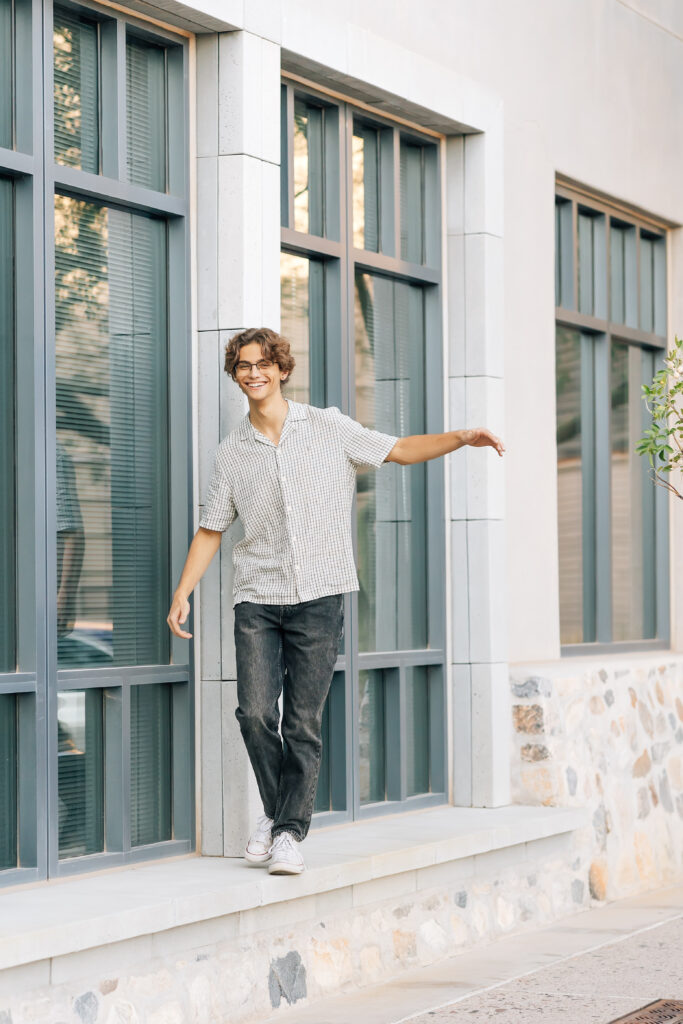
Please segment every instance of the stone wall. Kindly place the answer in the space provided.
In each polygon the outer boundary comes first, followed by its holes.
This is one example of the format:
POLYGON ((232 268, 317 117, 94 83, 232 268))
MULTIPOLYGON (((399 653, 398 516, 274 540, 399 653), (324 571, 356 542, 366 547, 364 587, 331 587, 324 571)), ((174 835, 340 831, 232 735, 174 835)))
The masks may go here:
POLYGON ((625 659, 587 664, 585 659, 569 659, 548 667, 511 666, 513 744, 512 765, 512 798, 515 803, 589 807, 593 826, 575 832, 578 873, 586 879, 593 900, 613 900, 683 879, 683 659, 669 653, 664 657, 635 655, 625 659))
POLYGON ((226 1024, 248 1024, 294 1004, 303 1006, 324 996, 382 982, 410 967, 423 966, 516 932, 525 932, 588 906, 588 892, 571 867, 571 832, 389 876, 269 906, 257 907, 153 935, 150 948, 141 937, 54 959, 50 971, 52 985, 32 986, 31 977, 37 965, 26 965, 23 984, 5 988, 0 971, 0 1024, 226 1024))

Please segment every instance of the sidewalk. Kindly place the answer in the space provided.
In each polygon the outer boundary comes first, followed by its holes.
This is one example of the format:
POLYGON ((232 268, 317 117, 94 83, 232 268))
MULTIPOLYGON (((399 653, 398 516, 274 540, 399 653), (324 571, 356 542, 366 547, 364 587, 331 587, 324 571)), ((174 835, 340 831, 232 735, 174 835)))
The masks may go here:
POLYGON ((440 1024, 470 1021, 504 1024, 607 1024, 658 999, 683 1000, 683 886, 660 890, 576 914, 536 931, 514 935, 430 966, 405 972, 392 982, 302 1007, 295 1004, 269 1018, 262 1024, 352 1024, 361 1020, 365 1024, 440 1024))

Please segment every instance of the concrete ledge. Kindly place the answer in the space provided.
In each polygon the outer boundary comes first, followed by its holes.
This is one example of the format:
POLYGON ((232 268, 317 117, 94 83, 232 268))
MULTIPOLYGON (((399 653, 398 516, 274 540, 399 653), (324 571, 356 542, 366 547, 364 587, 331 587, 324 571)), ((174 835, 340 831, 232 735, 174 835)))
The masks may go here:
POLYGON ((270 876, 265 869, 249 867, 242 859, 188 857, 147 863, 87 876, 49 882, 0 893, 0 971, 106 945, 165 932, 240 913, 249 931, 270 926, 284 914, 288 919, 300 900, 306 913, 315 913, 327 900, 338 901, 355 905, 386 898, 394 891, 420 890, 463 872, 476 873, 484 866, 495 869, 525 860, 551 855, 564 835, 589 823, 583 810, 515 805, 492 809, 437 807, 309 832, 304 848, 307 869, 300 877, 270 876))

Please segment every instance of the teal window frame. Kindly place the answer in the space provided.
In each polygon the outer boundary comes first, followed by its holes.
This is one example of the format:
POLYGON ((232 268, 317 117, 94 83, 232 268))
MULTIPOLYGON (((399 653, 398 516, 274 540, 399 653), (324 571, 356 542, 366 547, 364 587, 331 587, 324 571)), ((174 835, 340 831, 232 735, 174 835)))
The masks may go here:
MULTIPOLYGON (((582 574, 583 642, 561 644, 561 656, 669 649, 670 643, 669 567, 669 505, 667 493, 651 481, 647 459, 642 458, 643 517, 642 554, 655 571, 645 571, 642 597, 644 630, 655 635, 641 639, 613 640, 611 451, 610 412, 614 400, 610 383, 611 352, 615 344, 638 348, 642 354, 642 383, 650 382, 654 373, 663 367, 667 349, 666 326, 666 227, 656 220, 558 179, 555 202, 555 259, 556 325, 579 333, 581 362, 582 574), (643 305, 649 295, 651 306, 648 322, 650 329, 643 329, 643 305), (649 241, 650 267, 645 267, 641 240, 649 241), (581 253, 588 254, 581 269, 581 253)), ((642 429, 651 421, 643 401, 642 429)))
POLYGON ((57 669, 56 548, 56 474, 54 448, 56 432, 54 311, 54 195, 61 193, 104 206, 163 218, 167 241, 168 407, 175 411, 169 422, 169 519, 168 600, 180 574, 192 532, 191 451, 191 374, 189 290, 188 38, 126 13, 85 0, 63 4, 98 25, 99 129, 97 174, 55 162, 53 128, 53 0, 13 0, 12 146, 0 149, 0 176, 12 178, 14 189, 14 277, 23 284, 15 291, 16 461, 25 470, 17 474, 17 592, 16 671, 0 673, 0 694, 13 695, 16 712, 17 867, 0 872, 0 887, 85 872, 186 852, 195 849, 194 779, 194 642, 173 637, 167 664, 57 669), (60 860, 58 830, 58 694, 94 689, 101 693, 102 762, 103 852, 60 860), (134 847, 131 842, 131 687, 157 684, 169 685, 171 838, 134 847), (166 111, 165 191, 128 183, 126 155, 126 39, 143 40, 164 49, 166 111))
MULTIPOLYGON (((425 356, 431 366, 443 366, 441 308, 440 138, 296 82, 284 73, 281 86, 281 250, 321 262, 323 269, 322 300, 309 324, 310 367, 324 367, 321 382, 310 381, 313 404, 335 405, 354 418, 356 410, 354 322, 355 274, 361 271, 423 287, 425 356), (321 109, 324 128, 319 188, 324 198, 322 235, 294 231, 294 112, 303 102, 321 109), (355 248, 352 197, 354 124, 378 131, 378 234, 376 251, 355 248), (423 182, 420 199, 421 261, 414 262, 401 258, 401 145, 421 146, 420 163, 423 182)), ((426 463, 427 533, 429 540, 427 559, 428 640, 424 649, 362 652, 358 648, 358 595, 348 594, 345 605, 345 639, 323 715, 324 753, 311 828, 448 802, 447 762, 444 485, 442 459, 426 463), (384 800, 361 804, 359 770, 359 672, 369 672, 382 677, 385 737, 384 800), (410 795, 411 727, 409 720, 409 670, 423 667, 428 695, 427 727, 429 791, 410 795)), ((426 386, 424 397, 426 432, 443 431, 443 388, 426 386)), ((356 506, 353 531, 357 531, 356 506)))

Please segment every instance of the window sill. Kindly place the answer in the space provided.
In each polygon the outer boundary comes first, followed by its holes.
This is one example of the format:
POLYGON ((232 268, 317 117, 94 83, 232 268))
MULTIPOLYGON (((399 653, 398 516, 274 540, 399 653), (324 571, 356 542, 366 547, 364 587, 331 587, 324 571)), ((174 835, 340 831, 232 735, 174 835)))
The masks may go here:
POLYGON ((0 971, 146 935, 155 934, 252 909, 280 903, 394 875, 515 848, 514 855, 519 859, 520 845, 564 834, 586 825, 588 818, 583 809, 511 805, 492 809, 438 807, 349 824, 309 833, 305 846, 306 871, 300 876, 270 876, 264 868, 251 868, 242 859, 193 856, 134 865, 95 874, 45 882, 0 893, 0 971))

